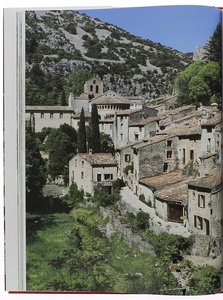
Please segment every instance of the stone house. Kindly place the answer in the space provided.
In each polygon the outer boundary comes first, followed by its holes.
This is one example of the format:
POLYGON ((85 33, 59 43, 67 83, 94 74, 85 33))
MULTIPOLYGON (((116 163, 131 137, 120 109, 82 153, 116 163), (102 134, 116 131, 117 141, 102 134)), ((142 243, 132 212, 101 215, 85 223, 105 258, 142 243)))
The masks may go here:
POLYGON ((222 217, 221 212, 222 198, 222 178, 220 172, 217 171, 211 175, 196 179, 193 180, 188 183, 188 220, 189 228, 193 233, 201 235, 205 235, 214 237, 219 238, 221 235, 221 229, 222 217))
POLYGON ((166 221, 183 222, 183 218, 182 218, 185 214, 185 207, 187 199, 187 186, 184 182, 188 179, 178 171, 174 171, 169 173, 159 175, 151 177, 141 178, 139 181, 139 187, 138 189, 139 195, 143 194, 146 202, 155 207, 157 214, 166 221))
POLYGON ((73 120, 72 118, 74 114, 74 109, 68 106, 26 106, 25 113, 25 117, 28 121, 28 119, 33 119, 34 116, 35 124, 35 130, 36 132, 40 132, 44 127, 59 128, 61 124, 67 124, 71 126, 73 126, 73 120))
POLYGON ((95 154, 87 153, 79 153, 72 158, 69 163, 69 185, 76 182, 78 189, 83 190, 85 194, 87 193, 94 194, 94 187, 99 185, 107 189, 111 192, 114 183, 117 179, 117 162, 112 154, 108 153, 93 153, 95 154))

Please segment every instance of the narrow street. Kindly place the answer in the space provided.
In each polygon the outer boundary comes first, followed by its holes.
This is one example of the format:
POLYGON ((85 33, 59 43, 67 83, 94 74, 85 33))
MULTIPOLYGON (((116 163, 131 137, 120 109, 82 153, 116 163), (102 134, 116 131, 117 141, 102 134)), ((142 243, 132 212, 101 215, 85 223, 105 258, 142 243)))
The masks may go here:
POLYGON ((137 196, 135 195, 131 189, 127 187, 123 187, 121 190, 122 201, 130 208, 130 211, 137 213, 140 209, 150 215, 150 220, 151 226, 156 230, 154 231, 160 232, 164 231, 169 233, 181 235, 185 237, 189 237, 190 236, 190 232, 181 224, 173 222, 166 222, 162 219, 156 215, 155 209, 148 206, 139 200, 137 196))

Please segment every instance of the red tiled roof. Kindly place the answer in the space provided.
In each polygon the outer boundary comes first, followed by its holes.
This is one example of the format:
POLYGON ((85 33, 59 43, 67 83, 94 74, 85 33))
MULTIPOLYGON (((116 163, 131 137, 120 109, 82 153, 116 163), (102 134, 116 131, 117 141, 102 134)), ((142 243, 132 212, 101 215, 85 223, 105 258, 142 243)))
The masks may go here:
POLYGON ((80 157, 86 160, 87 161, 92 165, 117 165, 117 162, 112 155, 113 154, 107 153, 96 153, 92 154, 88 153, 79 153, 80 157))
POLYGON ((184 180, 185 180, 185 176, 183 176, 179 171, 175 171, 173 172, 167 173, 151 177, 143 178, 140 179, 139 182, 140 183, 148 187, 156 190, 164 188, 166 186, 181 182, 184 180))

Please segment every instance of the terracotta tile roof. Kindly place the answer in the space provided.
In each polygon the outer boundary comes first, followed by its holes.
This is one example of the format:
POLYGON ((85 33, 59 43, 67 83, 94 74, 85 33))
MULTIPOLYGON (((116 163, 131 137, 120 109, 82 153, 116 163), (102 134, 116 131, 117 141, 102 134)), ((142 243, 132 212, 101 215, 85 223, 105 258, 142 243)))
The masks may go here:
POLYGON ((92 154, 88 153, 79 153, 80 157, 84 159, 90 163, 92 165, 112 165, 116 166, 117 164, 117 162, 112 154, 108 153, 96 153, 92 154))
POLYGON ((103 104, 101 105, 106 104, 121 104, 130 105, 129 103, 123 100, 119 99, 115 97, 106 97, 105 95, 105 97, 98 99, 94 101, 94 104, 103 104))
POLYGON ((165 132, 158 132, 160 133, 155 133, 157 134, 151 137, 146 138, 146 136, 141 142, 140 140, 137 144, 136 142, 132 147, 135 149, 138 149, 154 143, 160 142, 167 139, 171 137, 171 134, 169 134, 165 132))
POLYGON ((183 180, 185 181, 181 181, 175 184, 173 184, 155 192, 154 195, 158 198, 164 201, 179 202, 183 202, 181 203, 185 204, 187 203, 188 191, 188 184, 187 184, 189 180, 183 180))
MULTIPOLYGON (((184 121, 192 119, 196 117, 197 119, 198 117, 203 115, 203 112, 201 111, 193 111, 193 112, 189 114, 186 116, 176 119, 172 121, 162 120, 160 123, 160 125, 164 126, 168 126, 174 123, 183 123, 184 121)), ((198 123, 198 120, 197 121, 198 123)))
POLYGON ((187 106, 180 107, 173 109, 169 110, 165 110, 161 112, 158 112, 158 116, 163 117, 161 116, 166 116, 170 114, 172 114, 173 115, 183 111, 191 108, 191 109, 196 107, 193 105, 189 105, 187 106))
POLYGON ((222 119, 221 120, 221 116, 219 116, 217 117, 204 120, 202 120, 202 122, 201 126, 214 126, 220 123, 221 123, 222 119))
POLYGON ((54 112, 52 111, 63 112, 65 111, 70 112, 74 112, 74 109, 69 107, 70 106, 26 106, 25 108, 26 112, 48 112, 46 111, 54 112))
POLYGON ((126 110, 117 111, 116 114, 118 116, 124 115, 128 115, 135 112, 141 110, 139 109, 124 109, 126 110))
POLYGON ((201 135, 201 126, 199 125, 194 125, 198 122, 195 121, 195 124, 191 123, 188 125, 178 125, 174 127, 168 129, 163 132, 167 132, 165 133, 170 134, 173 136, 184 136, 197 135, 201 135))
POLYGON ((209 157, 215 156, 218 154, 215 152, 213 153, 209 153, 201 156, 199 158, 204 159, 211 158, 209 157))
POLYGON ((204 177, 190 181, 188 183, 189 186, 200 187, 209 189, 213 189, 215 187, 219 186, 222 182, 222 176, 220 172, 216 171, 215 173, 209 176, 204 177))
POLYGON ((158 117, 151 117, 144 119, 144 118, 140 120, 137 122, 129 124, 129 127, 142 126, 143 126, 149 123, 157 121, 161 118, 158 117))
POLYGON ((170 185, 181 182, 184 180, 185 180, 185 176, 183 176, 179 171, 175 171, 173 172, 167 173, 151 177, 143 178, 140 179, 139 182, 140 183, 154 190, 158 190, 170 185))

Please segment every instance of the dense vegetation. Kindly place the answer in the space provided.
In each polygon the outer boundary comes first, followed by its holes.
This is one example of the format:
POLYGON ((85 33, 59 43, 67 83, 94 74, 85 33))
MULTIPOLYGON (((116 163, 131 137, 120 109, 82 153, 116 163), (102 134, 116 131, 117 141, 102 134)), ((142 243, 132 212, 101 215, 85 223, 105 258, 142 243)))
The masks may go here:
MULTIPOLYGON (((113 201, 101 203, 103 196, 99 193, 92 198, 84 199, 82 192, 78 191, 77 186, 73 183, 66 198, 51 199, 51 205, 47 205, 49 199, 45 199, 47 210, 33 214, 27 214, 27 290, 72 291, 85 291, 133 293, 160 294, 183 294, 176 289, 178 284, 171 271, 170 264, 174 259, 181 260, 177 255, 190 246, 191 241, 180 236, 164 233, 157 235, 151 234, 149 223, 149 215, 141 212, 134 216, 130 214, 126 216, 128 222, 135 232, 141 233, 144 237, 149 239, 157 255, 143 254, 135 247, 129 247, 119 238, 115 236, 109 238, 104 235, 105 227, 108 220, 100 215, 98 207, 102 205, 117 210, 119 201, 117 191, 113 201), (96 202, 96 206, 88 205, 92 200, 96 202)), ((190 289, 189 294, 204 294, 215 293, 219 288, 219 276, 217 271, 211 267, 198 268, 183 260, 180 264, 182 270, 187 270, 190 289)), ((104 192, 105 197, 109 196, 104 192)))

